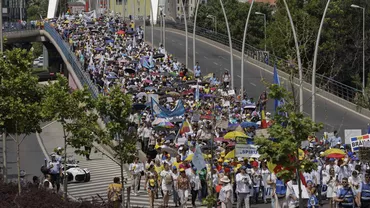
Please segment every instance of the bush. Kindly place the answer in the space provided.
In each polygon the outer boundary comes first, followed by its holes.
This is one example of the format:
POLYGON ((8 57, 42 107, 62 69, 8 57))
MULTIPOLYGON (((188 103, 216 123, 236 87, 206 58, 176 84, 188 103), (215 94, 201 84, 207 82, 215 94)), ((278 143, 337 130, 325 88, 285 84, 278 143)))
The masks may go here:
POLYGON ((45 189, 39 188, 34 185, 29 183, 22 188, 22 193, 19 197, 18 192, 17 185, 13 183, 4 183, 0 178, 0 208, 8 208, 12 207, 27 208, 85 208, 108 208, 112 207, 103 203, 90 202, 86 201, 77 202, 73 201, 67 201, 63 199, 62 195, 54 193, 45 189))

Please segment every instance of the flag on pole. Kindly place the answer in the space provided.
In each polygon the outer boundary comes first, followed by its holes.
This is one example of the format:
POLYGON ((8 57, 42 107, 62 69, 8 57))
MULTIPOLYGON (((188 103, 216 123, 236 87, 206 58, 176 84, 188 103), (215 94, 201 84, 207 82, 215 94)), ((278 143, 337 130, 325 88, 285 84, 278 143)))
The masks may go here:
POLYGON ((195 168, 196 166, 197 170, 201 170, 206 167, 206 165, 205 161, 203 157, 203 155, 200 148, 198 144, 196 145, 196 149, 192 159, 192 162, 195 168))
MULTIPOLYGON (((277 68, 275 64, 274 66, 274 70, 273 79, 273 83, 280 86, 280 82, 279 77, 277 72, 277 68)), ((277 99, 275 99, 275 103, 274 108, 276 113, 277 109, 277 107, 279 107, 281 103, 280 103, 281 101, 277 99)))
POLYGON ((181 135, 185 133, 191 133, 193 132, 191 124, 189 123, 187 119, 183 122, 183 123, 181 127, 179 132, 180 134, 181 135))

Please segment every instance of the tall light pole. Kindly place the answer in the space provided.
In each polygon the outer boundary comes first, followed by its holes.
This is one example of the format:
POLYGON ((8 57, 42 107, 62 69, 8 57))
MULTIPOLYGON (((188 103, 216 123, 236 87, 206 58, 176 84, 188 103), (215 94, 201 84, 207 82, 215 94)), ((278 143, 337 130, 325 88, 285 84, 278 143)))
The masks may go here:
POLYGON ((207 15, 207 18, 211 18, 213 22, 214 28, 214 32, 217 32, 217 20, 216 16, 211 15, 207 15))
POLYGON ((362 9, 363 11, 363 81, 362 83, 363 87, 362 85, 363 94, 365 94, 365 8, 363 7, 357 6, 359 5, 352 4, 351 7, 353 8, 362 9))
POLYGON ((266 24, 266 14, 259 12, 255 12, 256 15, 263 15, 264 17, 264 43, 265 41, 264 45, 264 49, 265 53, 267 51, 266 47, 266 43, 267 37, 266 39, 267 35, 267 32, 266 27, 267 29, 266 24))
POLYGON ((242 49, 241 60, 241 100, 243 100, 244 90, 244 60, 245 46, 247 30, 250 17, 250 16, 254 2, 254 0, 252 0, 249 10, 247 18, 245 25, 243 37, 242 49))
POLYGON ((180 0, 182 9, 183 11, 184 18, 185 28, 185 35, 186 37, 185 46, 186 44, 185 48, 186 53, 185 57, 186 55, 185 68, 189 67, 188 66, 188 30, 187 23, 186 14, 185 7, 183 1, 184 0, 180 0))
MULTIPOLYGON (((303 76, 301 59, 299 46, 296 32, 294 23, 288 6, 286 2, 286 0, 283 0, 285 5, 290 22, 294 39, 295 43, 297 59, 298 63, 299 77, 299 98, 300 112, 303 113, 303 76)), ((300 182, 298 185, 300 186, 300 182)))
POLYGON ((194 18, 193 33, 193 66, 197 65, 196 64, 196 60, 195 45, 196 29, 196 25, 198 10, 200 4, 200 0, 197 0, 195 14, 194 18))
MULTIPOLYGON (((163 25, 162 23, 163 27, 163 47, 166 48, 165 46, 166 44, 166 37, 165 22, 165 17, 166 15, 163 11, 162 17, 163 25)), ((164 10, 165 12, 165 9, 164 10)))
POLYGON ((158 45, 163 44, 163 24, 162 26, 163 22, 162 23, 163 10, 161 6, 159 7, 160 9, 160 15, 159 13, 160 17, 160 21, 159 19, 160 25, 160 44, 158 45))
POLYGON ((144 30, 143 35, 143 40, 145 43, 146 37, 145 33, 146 31, 146 20, 147 16, 146 14, 147 4, 147 0, 144 0, 144 9, 143 13, 144 11, 144 16, 143 21, 144 19, 143 30, 144 30))
POLYGON ((125 8, 126 0, 122 0, 123 14, 122 12, 123 18, 123 23, 125 20, 125 8))
POLYGON ((232 45, 231 34, 229 26, 227 17, 223 3, 223 2, 224 1, 220 0, 221 7, 223 12, 227 29, 229 42, 230 52, 230 58, 231 78, 231 89, 234 89, 234 75, 233 58, 233 50, 232 45))
POLYGON ((316 72, 317 62, 317 58, 319 47, 319 45, 321 34, 322 29, 327 11, 329 5, 331 0, 328 0, 323 14, 318 32, 317 38, 315 46, 314 57, 313 61, 312 80, 312 120, 313 121, 315 122, 315 109, 316 87, 316 72))
POLYGON ((150 20, 151 24, 151 42, 153 47, 152 48, 153 51, 154 43, 154 20, 153 13, 152 2, 153 1, 149 0, 150 4, 150 12, 151 22, 150 20))

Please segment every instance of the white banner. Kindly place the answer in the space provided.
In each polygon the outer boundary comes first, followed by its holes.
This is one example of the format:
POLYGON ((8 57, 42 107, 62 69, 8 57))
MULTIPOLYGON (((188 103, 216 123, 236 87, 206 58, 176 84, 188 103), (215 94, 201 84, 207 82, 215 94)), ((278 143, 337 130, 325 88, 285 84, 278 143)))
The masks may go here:
POLYGON ((240 157, 247 158, 251 157, 254 158, 259 158, 260 156, 260 155, 257 150, 258 150, 258 146, 249 144, 236 144, 235 147, 235 157, 240 157))

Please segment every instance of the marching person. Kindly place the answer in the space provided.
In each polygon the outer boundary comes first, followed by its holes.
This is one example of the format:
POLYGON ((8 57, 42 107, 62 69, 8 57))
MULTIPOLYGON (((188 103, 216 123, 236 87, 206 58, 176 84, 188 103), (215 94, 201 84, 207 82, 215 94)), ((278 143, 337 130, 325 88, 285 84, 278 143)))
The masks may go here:
POLYGON ((339 202, 338 207, 341 208, 354 208, 355 206, 355 202, 354 197, 355 199, 355 193, 351 187, 350 185, 349 187, 348 179, 344 177, 343 179, 342 177, 342 187, 339 188, 337 192, 337 194, 334 198, 335 202, 339 202))
POLYGON ((138 194, 139 184, 140 182, 141 172, 144 171, 144 168, 141 162, 139 162, 139 158, 137 157, 136 157, 134 162, 130 164, 129 169, 130 173, 131 172, 133 179, 133 191, 135 196, 139 195, 138 194))
POLYGON ((221 184, 222 182, 222 187, 219 194, 219 199, 221 203, 221 208, 232 208, 233 198, 233 189, 230 183, 230 179, 226 176, 224 176, 224 177, 220 179, 221 184))
POLYGON ((113 204, 113 208, 119 208, 122 201, 122 185, 120 182, 120 181, 119 177, 114 177, 113 182, 114 183, 110 184, 109 183, 107 196, 108 198, 108 202, 113 204))
POLYGON ((247 167, 246 166, 242 166, 240 170, 240 173, 236 174, 236 183, 237 203, 237 208, 242 208, 242 204, 244 201, 245 208, 249 208, 250 206, 250 199, 251 191, 249 187, 252 185, 252 181, 250 177, 246 172, 247 167))
POLYGON ((190 185, 190 180, 186 174, 185 171, 185 169, 181 168, 180 170, 180 174, 178 178, 177 179, 177 188, 180 199, 180 207, 182 208, 186 208, 186 204, 188 200, 189 190, 191 186, 190 185))
POLYGON ((172 190, 173 182, 173 178, 172 173, 169 167, 169 165, 168 163, 164 163, 164 170, 161 171, 160 175, 162 179, 162 185, 161 183, 163 194, 163 204, 164 208, 167 208, 168 206, 170 191, 172 190))
POLYGON ((362 208, 366 208, 370 207, 370 172, 366 172, 365 175, 365 180, 361 183, 360 184, 356 198, 356 202, 358 206, 362 208))
POLYGON ((51 182, 54 188, 56 187, 57 189, 57 193, 59 192, 60 188, 60 180, 62 172, 62 167, 60 161, 57 160, 56 154, 52 154, 51 156, 51 160, 48 165, 48 167, 47 167, 51 176, 51 182))

